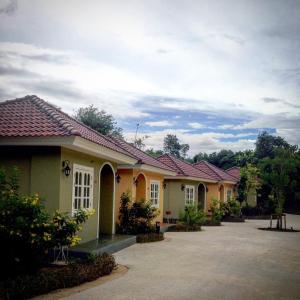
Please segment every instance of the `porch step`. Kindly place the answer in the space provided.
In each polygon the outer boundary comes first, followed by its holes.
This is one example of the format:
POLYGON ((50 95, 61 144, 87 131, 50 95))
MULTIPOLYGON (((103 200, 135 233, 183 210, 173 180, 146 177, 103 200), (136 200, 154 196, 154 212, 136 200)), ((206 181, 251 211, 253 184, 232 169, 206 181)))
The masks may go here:
POLYGON ((132 245, 136 243, 136 236, 128 235, 105 235, 100 237, 101 238, 77 245, 69 250, 69 256, 83 258, 91 254, 97 255, 101 254, 105 252, 111 254, 112 254, 132 245))

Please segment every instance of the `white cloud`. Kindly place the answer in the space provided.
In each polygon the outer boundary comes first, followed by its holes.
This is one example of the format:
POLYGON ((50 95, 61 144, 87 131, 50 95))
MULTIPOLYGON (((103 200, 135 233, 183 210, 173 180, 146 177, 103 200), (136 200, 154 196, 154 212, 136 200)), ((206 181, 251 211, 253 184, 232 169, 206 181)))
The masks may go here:
POLYGON ((187 124, 189 125, 189 126, 194 129, 200 129, 206 127, 202 124, 197 122, 192 122, 187 124))
POLYGON ((164 120, 160 121, 151 121, 145 122, 145 124, 151 127, 169 127, 174 125, 174 122, 172 122, 167 120, 164 120))

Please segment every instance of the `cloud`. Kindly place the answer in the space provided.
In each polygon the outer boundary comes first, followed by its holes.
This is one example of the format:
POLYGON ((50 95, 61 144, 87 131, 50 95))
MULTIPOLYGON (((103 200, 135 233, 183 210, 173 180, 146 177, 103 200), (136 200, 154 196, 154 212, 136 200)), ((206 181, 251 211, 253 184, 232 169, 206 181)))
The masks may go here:
POLYGON ((285 100, 276 98, 269 97, 266 97, 262 98, 264 102, 269 103, 280 103, 285 105, 288 106, 295 108, 300 108, 300 105, 296 105, 285 100))
POLYGON ((1 14, 12 15, 17 10, 18 6, 17 0, 11 0, 7 1, 3 1, 3 2, 0 7, 0 16, 1 14))
POLYGON ((151 127, 166 127, 173 126, 174 124, 174 122, 171 122, 167 120, 163 120, 161 121, 151 121, 145 122, 145 124, 151 127))
POLYGON ((206 127, 202 124, 197 122, 192 122, 187 124, 189 125, 189 126, 194 129, 200 129, 206 127))

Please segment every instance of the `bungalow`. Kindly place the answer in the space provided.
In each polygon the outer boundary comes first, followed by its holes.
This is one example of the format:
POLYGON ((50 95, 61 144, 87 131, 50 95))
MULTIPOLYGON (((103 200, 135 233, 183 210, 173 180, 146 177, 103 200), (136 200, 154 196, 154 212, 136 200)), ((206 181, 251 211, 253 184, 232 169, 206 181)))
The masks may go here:
POLYGON ((144 199, 147 201, 151 201, 153 206, 159 209, 159 215, 156 220, 162 222, 163 222, 164 201, 164 180, 165 176, 175 176, 176 174, 173 169, 150 156, 146 153, 123 140, 114 138, 111 139, 121 148, 128 152, 137 159, 137 163, 133 165, 118 164, 117 168, 119 183, 116 190, 116 203, 115 207, 116 211, 116 215, 118 215, 120 204, 120 200, 122 193, 127 192, 131 195, 133 201, 137 201, 144 199))
POLYGON ((165 185, 164 196, 165 200, 164 217, 166 219, 178 219, 180 211, 183 211, 185 206, 192 204, 200 205, 205 211, 209 211, 208 199, 211 195, 211 186, 217 186, 218 180, 215 179, 208 174, 196 168, 191 164, 168 154, 165 154, 157 158, 158 160, 168 166, 176 172, 176 176, 165 176, 165 185))
POLYGON ((238 179, 232 176, 224 170, 206 161, 200 161, 192 165, 196 168, 208 174, 215 180, 218 182, 218 185, 210 185, 209 189, 210 193, 209 201, 211 201, 212 197, 218 198, 217 199, 222 202, 225 202, 232 197, 234 197, 237 193, 236 185, 238 181, 238 179))
POLYGON ((164 174, 171 175, 175 173, 164 165, 149 157, 127 143, 102 135, 64 113, 56 107, 35 96, 28 96, 0 103, 0 166, 8 169, 16 164, 20 171, 20 194, 31 194, 38 193, 45 201, 45 206, 49 214, 57 210, 73 213, 79 209, 95 209, 96 213, 88 220, 81 233, 82 242, 96 239, 101 234, 114 234, 120 196, 122 192, 128 190, 134 195, 134 200, 144 197, 150 200, 163 211, 163 194, 161 190, 164 174))

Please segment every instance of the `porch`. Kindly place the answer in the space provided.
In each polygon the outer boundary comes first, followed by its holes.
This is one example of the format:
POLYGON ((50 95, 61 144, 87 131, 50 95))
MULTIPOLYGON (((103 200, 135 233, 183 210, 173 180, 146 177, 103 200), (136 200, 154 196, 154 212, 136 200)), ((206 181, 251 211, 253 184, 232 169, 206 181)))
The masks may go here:
POLYGON ((69 256, 75 257, 79 257, 83 258, 91 254, 97 255, 105 252, 111 254, 119 251, 136 243, 136 236, 130 235, 122 235, 116 234, 114 235, 102 235, 97 239, 84 243, 78 245, 69 249, 69 256))

